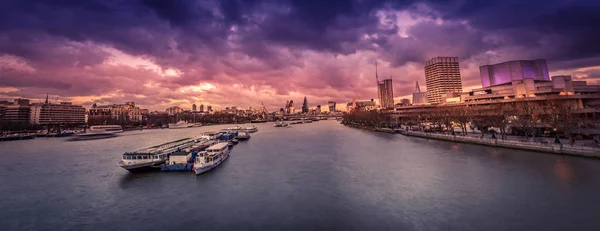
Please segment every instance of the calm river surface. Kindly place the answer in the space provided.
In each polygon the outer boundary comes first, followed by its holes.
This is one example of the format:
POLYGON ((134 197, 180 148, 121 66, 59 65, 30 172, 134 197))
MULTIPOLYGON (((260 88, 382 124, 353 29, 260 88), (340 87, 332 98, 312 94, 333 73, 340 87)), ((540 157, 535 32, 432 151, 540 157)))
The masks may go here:
POLYGON ((334 121, 321 121, 313 124, 294 125, 290 128, 274 128, 271 123, 258 125, 259 131, 233 149, 230 158, 216 169, 198 177, 191 173, 153 173, 131 174, 116 165, 122 153, 228 126, 216 126, 175 130, 151 130, 126 132, 115 138, 100 140, 69 142, 62 138, 44 138, 0 143, 0 230, 344 230, 600 230, 600 161, 596 160, 413 138, 397 135, 371 132, 345 127, 334 121))

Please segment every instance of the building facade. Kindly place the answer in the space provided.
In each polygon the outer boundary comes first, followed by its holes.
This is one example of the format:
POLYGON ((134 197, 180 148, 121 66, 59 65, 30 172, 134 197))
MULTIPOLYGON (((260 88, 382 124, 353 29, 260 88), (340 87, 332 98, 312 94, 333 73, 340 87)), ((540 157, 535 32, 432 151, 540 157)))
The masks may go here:
POLYGON ((302 113, 308 113, 309 111, 309 109, 307 99, 305 95, 303 102, 302 109, 302 113))
POLYGON ((456 57, 436 57, 426 62, 425 69, 425 74, 427 90, 427 101, 431 104, 438 104, 442 103, 441 94, 451 92, 462 92, 462 86, 458 58, 456 57))
POLYGON ((584 81, 573 81, 571 76, 563 76, 553 76, 550 81, 538 81, 529 78, 520 80, 516 80, 503 84, 474 89, 466 94, 463 94, 462 99, 463 102, 485 102, 497 100, 505 100, 529 98, 529 99, 542 98, 546 96, 560 96, 587 95, 600 93, 600 85, 589 85, 584 81))
POLYGON ((30 123, 35 124, 85 124, 86 109, 79 105, 74 105, 69 102, 62 102, 58 104, 51 103, 47 103, 33 104, 30 109, 30 123))
POLYGON ((336 110, 336 102, 334 101, 328 101, 328 106, 329 112, 335 112, 336 110))
POLYGON ((138 122, 143 120, 143 115, 147 114, 149 113, 147 109, 141 109, 135 105, 135 102, 127 102, 124 104, 115 104, 98 106, 95 104, 89 109, 88 114, 88 119, 93 121, 97 120, 108 119, 122 121, 127 121, 138 122))
POLYGON ((383 80, 380 80, 382 81, 377 80, 378 90, 379 101, 382 108, 386 109, 390 109, 394 107, 393 90, 392 79, 387 79, 383 80))
POLYGON ((174 106, 170 107, 165 110, 169 115, 173 115, 184 112, 184 109, 178 106, 174 106))
POLYGON ((197 108, 196 104, 193 104, 192 107, 192 111, 195 112, 196 112, 197 108))
POLYGON ((371 111, 376 109, 376 105, 373 99, 369 100, 371 101, 353 101, 348 103, 347 106, 347 111, 350 112, 358 112, 371 111))
POLYGON ((542 59, 536 60, 519 60, 506 62, 497 64, 480 66, 480 75, 482 86, 485 87, 503 84, 516 80, 530 79, 548 81, 550 80, 546 60, 542 59))
POLYGON ((3 115, 4 113, 3 120, 4 122, 15 123, 30 123, 31 106, 29 105, 8 105, 4 110, 3 115))

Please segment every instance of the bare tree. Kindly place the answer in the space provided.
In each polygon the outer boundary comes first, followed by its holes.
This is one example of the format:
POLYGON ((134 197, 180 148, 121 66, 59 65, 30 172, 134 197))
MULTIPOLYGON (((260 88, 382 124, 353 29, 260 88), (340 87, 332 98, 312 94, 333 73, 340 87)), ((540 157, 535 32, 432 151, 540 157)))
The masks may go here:
POLYGON ((513 103, 511 108, 514 113, 513 124, 520 127, 523 131, 527 140, 530 134, 535 141, 536 130, 541 120, 543 112, 540 106, 534 102, 530 101, 523 100, 518 102, 513 103))
POLYGON ((502 140, 506 139, 506 129, 509 124, 509 121, 511 113, 512 112, 509 107, 504 104, 499 104, 492 106, 489 111, 490 115, 489 117, 488 115, 488 120, 492 126, 497 127, 500 131, 502 140))
POLYGON ((454 107, 452 113, 452 117, 453 121, 457 123, 461 129, 462 135, 465 136, 467 135, 467 124, 470 120, 469 110, 473 109, 467 106, 460 106, 458 107, 454 107))

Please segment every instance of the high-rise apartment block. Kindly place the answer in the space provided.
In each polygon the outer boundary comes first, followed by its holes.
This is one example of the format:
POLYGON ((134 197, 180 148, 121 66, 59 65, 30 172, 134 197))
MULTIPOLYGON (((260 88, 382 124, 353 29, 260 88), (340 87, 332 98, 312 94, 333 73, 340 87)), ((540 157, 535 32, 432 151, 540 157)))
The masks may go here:
POLYGON ((378 93, 379 100, 381 107, 382 108, 386 109, 390 109, 394 108, 393 89, 392 80, 390 75, 390 79, 385 79, 380 81, 378 76, 377 69, 377 63, 376 65, 376 77, 378 93))
POLYGON ((462 88, 458 58, 456 57, 436 57, 426 62, 425 68, 425 72, 427 91, 427 99, 430 104, 438 104, 442 103, 441 94, 451 92, 461 92, 462 88))

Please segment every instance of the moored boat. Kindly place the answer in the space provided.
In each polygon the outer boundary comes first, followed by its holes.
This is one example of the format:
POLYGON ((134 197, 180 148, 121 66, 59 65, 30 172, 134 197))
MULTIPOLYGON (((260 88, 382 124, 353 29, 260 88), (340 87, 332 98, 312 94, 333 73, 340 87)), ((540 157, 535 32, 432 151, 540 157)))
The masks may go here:
POLYGON ((155 169, 159 169, 160 165, 165 163, 168 159, 170 155, 176 152, 180 152, 185 150, 197 143, 197 140, 189 138, 184 138, 148 148, 132 152, 127 152, 122 155, 122 160, 117 163, 118 166, 123 168, 131 172, 135 172, 155 169))
POLYGON ((123 130, 122 126, 118 125, 94 125, 96 126, 92 126, 84 133, 79 133, 74 135, 70 140, 86 140, 101 139, 115 137, 117 136, 117 133, 121 133, 124 131, 123 130))
POLYGON ((247 132, 253 133, 258 131, 258 128, 256 126, 252 125, 249 126, 243 129, 247 132))
POLYGON ((285 127, 289 126, 289 124, 282 121, 279 121, 274 123, 274 127, 285 127))
POLYGON ((213 140, 217 139, 220 135, 220 133, 218 132, 212 131, 208 131, 210 132, 205 132, 201 134, 201 138, 204 139, 209 140, 213 140))
POLYGON ((250 138, 250 134, 247 132, 242 132, 240 131, 237 136, 237 139, 240 140, 248 140, 250 138))
POLYGON ((211 146, 204 151, 199 153, 195 160, 194 165, 194 172, 198 175, 208 171, 216 167, 229 157, 230 151, 228 147, 228 143, 222 142, 223 143, 218 143, 211 146))
POLYGON ((169 129, 176 129, 185 128, 189 128, 194 126, 194 124, 189 123, 186 121, 180 121, 176 123, 169 123, 169 129))

